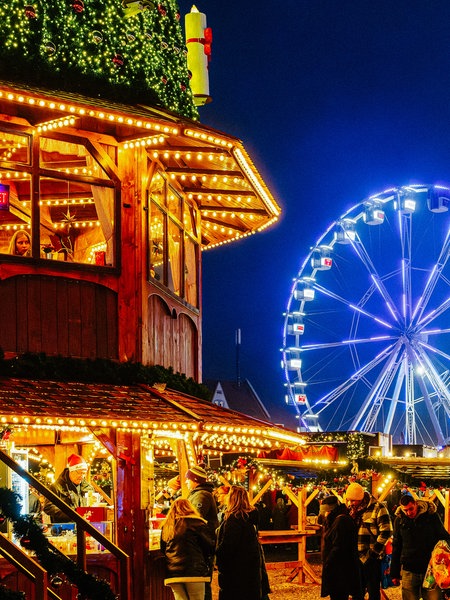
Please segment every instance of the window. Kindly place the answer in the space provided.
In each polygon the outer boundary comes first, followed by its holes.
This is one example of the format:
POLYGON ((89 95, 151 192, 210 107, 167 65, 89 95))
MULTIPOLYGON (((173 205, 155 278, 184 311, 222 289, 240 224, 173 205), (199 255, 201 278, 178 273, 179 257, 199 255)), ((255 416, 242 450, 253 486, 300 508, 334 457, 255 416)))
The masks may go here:
MULTIPOLYGON (((101 266, 114 266, 115 250, 114 246, 116 189, 105 169, 89 151, 90 142, 71 136, 39 137, 39 165, 31 165, 31 136, 25 133, 0 131, 0 253, 9 253, 24 256, 32 256, 31 242, 26 251, 21 252, 34 235, 39 236, 39 243, 34 250, 34 258, 38 258, 101 266), (37 206, 32 207, 32 200, 35 196, 37 206), (36 216, 38 223, 32 221, 36 216)), ((114 159, 114 148, 104 145, 104 151, 114 159)))
POLYGON ((192 205, 176 190, 169 184, 161 173, 157 173, 153 179, 149 197, 149 277, 164 285, 174 294, 186 300, 189 304, 198 307, 199 303, 198 294, 198 272, 200 243, 197 224, 198 220, 197 208, 192 205))

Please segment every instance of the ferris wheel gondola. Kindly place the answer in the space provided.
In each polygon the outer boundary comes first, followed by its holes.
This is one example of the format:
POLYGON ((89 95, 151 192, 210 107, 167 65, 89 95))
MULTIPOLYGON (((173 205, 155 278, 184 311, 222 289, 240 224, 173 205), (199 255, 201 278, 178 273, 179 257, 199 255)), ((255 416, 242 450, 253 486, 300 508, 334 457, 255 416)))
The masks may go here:
POLYGON ((387 190, 355 205, 330 225, 307 255, 293 283, 284 319, 282 361, 285 377, 287 402, 295 407, 299 420, 299 428, 312 431, 331 430, 357 430, 392 434, 396 443, 445 445, 450 437, 450 238, 449 225, 450 189, 442 186, 411 185, 387 190))

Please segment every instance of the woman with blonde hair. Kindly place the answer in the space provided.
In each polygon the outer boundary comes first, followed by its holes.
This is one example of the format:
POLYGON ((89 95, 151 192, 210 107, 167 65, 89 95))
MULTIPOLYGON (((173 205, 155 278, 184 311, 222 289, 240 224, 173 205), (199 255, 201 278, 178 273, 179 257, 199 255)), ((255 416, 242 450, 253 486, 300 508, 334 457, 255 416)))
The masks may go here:
POLYGON ((29 233, 25 230, 20 230, 16 231, 11 239, 8 251, 8 253, 13 255, 20 256, 31 256, 31 237, 29 233))
POLYGON ((227 499, 227 504, 222 522, 218 530, 218 541, 216 551, 216 563, 218 568, 219 600, 265 600, 270 590, 262 549, 258 539, 258 511, 251 506, 247 492, 242 486, 231 486, 227 499))
POLYGON ((172 504, 162 525, 161 538, 161 549, 166 558, 166 566, 167 576, 163 583, 171 587, 175 600, 203 600, 205 593, 205 583, 210 581, 210 558, 214 553, 215 540, 211 537, 206 520, 202 518, 189 501, 183 498, 177 498, 172 504))

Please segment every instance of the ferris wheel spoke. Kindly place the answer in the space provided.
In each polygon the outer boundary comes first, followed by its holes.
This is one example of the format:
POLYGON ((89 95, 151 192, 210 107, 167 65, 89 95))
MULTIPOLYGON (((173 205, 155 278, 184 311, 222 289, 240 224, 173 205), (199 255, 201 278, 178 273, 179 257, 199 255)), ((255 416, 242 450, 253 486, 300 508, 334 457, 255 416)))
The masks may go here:
POLYGON ((341 347, 345 345, 363 344, 383 341, 387 341, 397 339, 393 336, 374 336, 376 337, 343 340, 338 342, 334 342, 311 344, 306 344, 301 346, 301 351, 304 352, 314 350, 322 350, 329 349, 335 347, 341 347))
POLYGON ((313 288, 317 291, 333 299, 342 303, 354 312, 357 312, 390 329, 393 329, 393 326, 384 320, 379 318, 375 315, 365 310, 346 299, 339 295, 325 288, 319 284, 313 283, 313 288))
POLYGON ((417 356, 418 356, 423 370, 433 389, 437 392, 440 402, 449 418, 450 416, 450 393, 447 385, 443 382, 441 377, 427 353, 424 350, 421 345, 420 345, 415 348, 417 356))
POLYGON ((412 219, 411 214, 405 214, 399 211, 398 215, 401 245, 401 251, 402 293, 402 302, 403 316, 405 323, 410 320, 411 316, 412 308, 411 279, 411 237, 412 219))
POLYGON ((432 294, 450 257, 450 229, 447 234, 440 253, 436 263, 432 269, 429 278, 425 285, 422 295, 419 299, 411 319, 420 321, 421 317, 429 302, 432 294))
POLYGON ((401 349, 401 345, 398 341, 393 347, 388 359, 382 369, 376 380, 362 404, 351 425, 351 429, 355 430, 359 428, 366 412, 369 412, 364 423, 363 429, 367 431, 371 431, 376 422, 377 416, 382 404, 381 399, 383 399, 398 369, 398 359, 401 349))
POLYGON ((434 320, 445 312, 450 306, 450 297, 445 301, 440 306, 433 310, 420 320, 417 324, 417 328, 421 327, 419 330, 426 326, 434 320))
POLYGON ((378 354, 374 359, 370 361, 343 382, 315 403, 311 407, 315 412, 315 414, 319 414, 335 400, 360 381, 366 382, 365 376, 386 358, 392 351, 392 349, 396 346, 393 343, 378 354))
POLYGON ((424 365, 421 359, 423 354, 424 359, 426 357, 425 353, 419 348, 411 346, 409 347, 412 371, 421 391, 427 411, 436 434, 439 445, 444 445, 445 443, 444 437, 441 426, 438 420, 430 398, 428 390, 425 384, 423 375, 421 374, 423 370, 424 365))
POLYGON ((400 315, 395 303, 391 297, 383 281, 373 263, 359 235, 357 236, 355 241, 351 242, 353 249, 367 270, 375 287, 379 293, 390 313, 398 323, 400 320, 400 315))

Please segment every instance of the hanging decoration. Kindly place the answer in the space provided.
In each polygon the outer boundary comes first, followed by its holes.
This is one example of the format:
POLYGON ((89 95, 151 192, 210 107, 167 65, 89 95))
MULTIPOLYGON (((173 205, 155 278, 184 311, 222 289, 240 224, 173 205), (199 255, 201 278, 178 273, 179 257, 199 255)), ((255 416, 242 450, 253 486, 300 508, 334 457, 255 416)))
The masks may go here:
POLYGON ((80 600, 117 600, 117 596, 113 592, 107 582, 99 579, 83 570, 75 563, 54 547, 47 539, 38 523, 29 515, 25 516, 21 515, 20 496, 15 492, 7 488, 0 488, 0 513, 13 524, 13 534, 19 539, 22 546, 28 550, 32 550, 41 565, 57 583, 65 576, 67 580, 78 588, 78 596, 80 600))
POLYGON ((84 8, 84 4, 83 0, 73 0, 72 3, 72 7, 74 11, 74 12, 79 14, 83 12, 85 7, 84 8))
POLYGON ((32 5, 27 5, 25 8, 25 14, 28 19, 36 19, 36 11, 34 6, 32 5))

